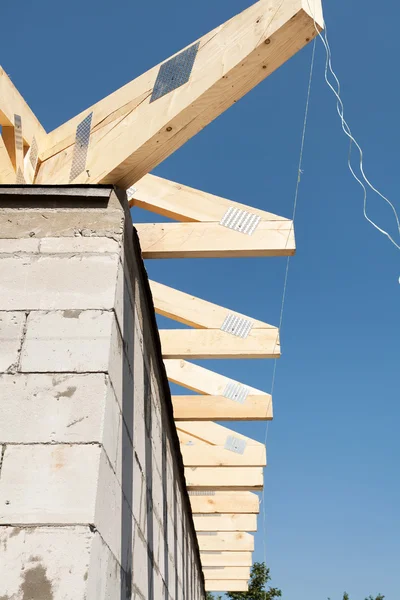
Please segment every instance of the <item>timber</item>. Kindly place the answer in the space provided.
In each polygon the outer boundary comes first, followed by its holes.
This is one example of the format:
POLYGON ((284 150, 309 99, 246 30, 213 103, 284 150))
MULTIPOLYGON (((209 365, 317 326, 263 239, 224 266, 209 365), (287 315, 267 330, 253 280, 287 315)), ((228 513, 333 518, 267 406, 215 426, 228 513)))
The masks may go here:
POLYGON ((229 421, 252 420, 272 420, 272 406, 270 397, 266 396, 248 396, 243 403, 232 400, 222 396, 217 396, 175 395, 172 397, 174 412, 174 417, 176 421, 183 420, 208 420, 229 421))
POLYGON ((202 552, 200 556, 203 567, 246 567, 252 567, 252 552, 220 552, 202 552))
POLYGON ((222 592, 227 592, 232 591, 236 592, 243 591, 248 591, 248 581, 232 580, 205 580, 205 591, 222 592))
POLYGON ((258 514, 260 509, 260 500, 256 493, 248 492, 223 492, 219 491, 211 495, 190 495, 190 500, 193 514, 218 513, 227 513, 231 512, 237 514, 258 514))
POLYGON ((218 551, 241 552, 245 551, 252 552, 254 551, 254 536, 246 532, 211 532, 213 535, 209 535, 206 532, 198 534, 198 540, 200 551, 218 551))
MULTIPOLYGON (((190 442, 180 445, 183 460, 186 467, 218 467, 222 466, 231 467, 249 466, 266 467, 266 449, 253 446, 249 446, 245 448, 243 454, 239 454, 226 449, 224 446, 213 446, 200 441, 193 438, 190 442)), ((182 435, 178 432, 180 440, 182 435)))
MULTIPOLYGON (((68 183, 71 169, 76 126, 92 112, 92 129, 85 171, 75 179, 74 183, 109 183, 126 189, 135 183, 278 68, 316 36, 315 19, 310 15, 307 0, 294 0, 278 3, 278 0, 261 0, 198 40, 199 48, 188 83, 152 102, 151 97, 160 67, 157 66, 85 111, 50 134, 46 146, 40 157, 42 161, 36 183, 68 183)), ((322 27, 322 12, 318 0, 315 18, 318 27, 322 27)))
POLYGON ((195 515, 193 516, 195 528, 197 532, 202 531, 242 531, 255 532, 257 529, 257 515, 253 514, 209 514, 207 515, 195 515))
POLYGON ((204 572, 205 580, 218 580, 222 579, 237 580, 248 580, 250 577, 250 567, 222 567, 218 569, 210 567, 212 568, 204 568, 204 572))
POLYGON ((211 445, 224 446, 228 437, 232 436, 245 442, 246 447, 249 446, 255 446, 264 448, 264 445, 256 440, 238 433, 237 432, 219 424, 209 421, 205 422, 187 421, 180 421, 176 423, 178 432, 178 436, 180 431, 188 434, 211 445))
POLYGON ((208 467, 185 467, 185 477, 188 490, 199 490, 256 491, 262 491, 263 487, 263 469, 258 467, 220 467, 216 468, 208 467))
POLYGON ((16 179, 16 175, 14 167, 8 151, 3 138, 0 134, 0 184, 15 184, 16 179))

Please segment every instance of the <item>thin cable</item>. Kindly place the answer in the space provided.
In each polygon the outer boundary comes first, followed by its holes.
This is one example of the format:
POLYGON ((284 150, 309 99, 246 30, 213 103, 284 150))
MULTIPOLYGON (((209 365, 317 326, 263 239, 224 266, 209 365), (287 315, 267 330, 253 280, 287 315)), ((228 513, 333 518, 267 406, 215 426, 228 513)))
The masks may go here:
MULTIPOLYGON (((312 84, 314 69, 316 45, 316 37, 313 43, 307 94, 300 150, 296 184, 293 207, 292 222, 288 240, 293 229, 296 215, 301 180, 303 159, 306 136, 312 84)), ((281 331, 283 320, 287 289, 290 260, 290 256, 287 257, 284 281, 279 321, 279 332, 281 331)), ((261 502, 263 506, 263 536, 264 560, 265 566, 267 563, 266 536, 266 515, 265 488, 263 488, 261 502)), ((271 399, 274 392, 278 359, 274 359, 271 387, 271 399)), ((269 424, 267 421, 265 435, 265 447, 267 444, 268 435, 269 429, 269 424)), ((274 355, 276 347, 279 338, 277 337, 273 353, 274 355)))
POLYGON ((376 188, 373 185, 366 176, 363 163, 364 159, 362 148, 354 137, 348 124, 344 117, 344 104, 341 98, 341 89, 340 82, 332 66, 332 56, 328 38, 326 23, 324 23, 324 35, 322 35, 317 26, 315 19, 315 12, 312 11, 308 0, 307 0, 308 6, 313 16, 315 29, 325 48, 326 56, 325 72, 324 74, 326 83, 336 97, 336 108, 341 121, 342 130, 350 141, 348 159, 348 167, 353 177, 363 189, 363 213, 365 218, 374 228, 387 237, 398 250, 400 250, 400 246, 387 231, 377 225, 367 214, 367 189, 363 182, 355 173, 351 163, 352 144, 356 146, 360 157, 359 166, 362 178, 369 188, 379 196, 389 205, 393 212, 396 220, 398 232, 400 237, 400 220, 396 209, 390 200, 376 188), (336 81, 337 89, 329 82, 328 70, 336 81))

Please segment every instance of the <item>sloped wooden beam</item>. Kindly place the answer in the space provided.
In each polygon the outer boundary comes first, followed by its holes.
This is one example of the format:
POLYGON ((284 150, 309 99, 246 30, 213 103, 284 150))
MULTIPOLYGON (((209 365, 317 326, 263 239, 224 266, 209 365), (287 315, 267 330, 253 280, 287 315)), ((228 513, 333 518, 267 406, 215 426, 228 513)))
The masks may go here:
POLYGON ((191 445, 185 444, 181 444, 181 452, 185 467, 214 467, 227 466, 225 467, 248 466, 266 466, 266 455, 265 448, 260 448, 256 446, 249 446, 244 449, 243 454, 239 454, 226 449, 224 446, 214 446, 198 441, 191 441, 191 445))
MULTIPOLYGON (((200 39, 192 70, 187 83, 157 99, 151 97, 161 67, 157 66, 86 111, 54 132, 50 137, 48 147, 41 157, 43 161, 37 179, 38 183, 68 183, 71 169, 74 139, 77 125, 92 111, 92 130, 85 169, 73 183, 112 183, 126 189, 136 182, 301 49, 316 35, 313 18, 309 13, 308 0, 293 0, 286 2, 279 0, 261 0, 200 39)), ((316 0, 316 22, 322 25, 322 14, 320 0, 316 0)))
POLYGON ((226 579, 233 580, 248 580, 250 577, 250 567, 231 567, 211 568, 204 567, 203 570, 204 576, 206 581, 213 580, 222 580, 226 579))
POLYGON ((160 335, 163 359, 178 359, 187 358, 191 359, 224 358, 245 358, 249 359, 262 358, 280 358, 280 351, 279 336, 277 330, 269 329, 252 329, 246 339, 218 330, 204 330, 176 329, 165 330, 161 329, 160 335))
POLYGON ((264 322, 249 317, 240 313, 196 297, 168 286, 151 280, 150 284, 155 310, 156 313, 184 324, 195 328, 206 329, 219 329, 224 322, 226 317, 231 314, 243 319, 251 320, 253 329, 272 329, 277 331, 277 328, 264 322))
POLYGON ((208 193, 151 174, 147 174, 135 184, 135 191, 129 206, 136 206, 172 219, 184 222, 220 222, 228 210, 233 208, 249 212, 256 215, 263 221, 289 221, 283 217, 208 193))
POLYGON ((212 552, 203 551, 200 556, 203 567, 246 567, 252 567, 252 552, 224 552, 210 551, 212 552))
POLYGON ((218 551, 241 552, 245 551, 250 552, 254 552, 254 536, 245 532, 198 532, 197 537, 200 551, 218 551))
MULTIPOLYGON (((220 396, 224 394, 228 385, 243 386, 239 382, 200 366, 182 359, 164 359, 168 380, 200 394, 220 396)), ((270 395, 260 390, 249 386, 245 386, 251 396, 265 396, 269 399, 273 399, 270 395)))
POLYGON ((205 590, 212 592, 235 592, 248 591, 248 581, 234 580, 205 580, 205 590))
POLYGON ((259 467, 185 467, 185 473, 186 483, 188 490, 197 490, 256 491, 262 491, 263 487, 263 469, 259 467))
POLYGON ((174 417, 176 421, 183 420, 193 420, 206 421, 210 420, 223 421, 258 420, 270 420, 273 418, 272 411, 272 404, 270 399, 262 396, 248 396, 243 403, 232 400, 223 396, 174 395, 172 397, 174 412, 174 417))
POLYGON ((220 513, 253 514, 258 514, 260 509, 260 500, 256 493, 248 492, 227 492, 219 491, 208 495, 193 492, 189 493, 190 501, 193 514, 220 513))
POLYGON ((210 514, 206 515, 193 515, 194 524, 197 532, 202 531, 242 531, 253 532, 257 531, 257 515, 253 514, 210 514))
POLYGON ((234 437, 245 442, 246 447, 253 446, 265 448, 263 444, 251 438, 238 433, 235 431, 219 424, 210 421, 206 422, 184 421, 180 421, 176 423, 178 433, 181 431, 190 435, 209 444, 219 446, 224 446, 230 437, 234 437))
POLYGON ((291 221, 262 221, 251 235, 246 235, 223 226, 218 223, 145 223, 135 224, 139 236, 142 254, 145 259, 192 258, 265 257, 293 256, 295 252, 295 244, 294 229, 291 221))
POLYGON ((2 136, 0 134, 0 184, 15 184, 16 180, 16 174, 8 152, 6 147, 2 136))

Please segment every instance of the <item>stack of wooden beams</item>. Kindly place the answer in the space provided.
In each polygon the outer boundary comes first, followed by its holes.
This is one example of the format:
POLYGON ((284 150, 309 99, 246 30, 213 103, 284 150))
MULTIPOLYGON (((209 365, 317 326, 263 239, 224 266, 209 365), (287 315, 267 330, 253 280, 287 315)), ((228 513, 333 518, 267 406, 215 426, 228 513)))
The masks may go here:
MULTIPOLYGON (((173 219, 175 223, 150 223, 137 225, 144 258, 226 257, 289 256, 295 253, 294 228, 291 220, 151 175, 150 171, 313 39, 323 25, 321 0, 261 0, 182 51, 134 80, 50 133, 46 132, 5 73, 0 67, 0 184, 113 184, 127 190, 131 204, 173 219), (177 77, 165 77, 175 69, 177 77)), ((259 498, 254 492, 262 489, 266 454, 264 445, 218 424, 213 421, 272 420, 272 399, 269 394, 237 382, 192 363, 190 359, 217 358, 278 358, 280 354, 279 331, 276 327, 153 281, 151 285, 156 312, 192 328, 160 330, 162 351, 169 380, 197 394, 173 396, 174 411, 207 588, 212 591, 241 591, 247 589, 254 546, 253 533, 256 529, 256 516, 259 510, 259 498)))

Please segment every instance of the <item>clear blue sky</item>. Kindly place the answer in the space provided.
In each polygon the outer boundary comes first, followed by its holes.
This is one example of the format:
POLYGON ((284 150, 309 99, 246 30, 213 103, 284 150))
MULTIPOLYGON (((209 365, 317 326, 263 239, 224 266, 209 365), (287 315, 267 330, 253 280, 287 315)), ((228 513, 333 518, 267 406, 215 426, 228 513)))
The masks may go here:
MULTIPOLYGON (((346 589, 354 600, 382 591, 389 600, 399 600, 400 519, 399 352, 399 253, 362 218, 361 192, 346 170, 347 143, 341 133, 333 98, 323 80, 323 47, 318 46, 296 227, 298 253, 291 263, 284 327, 282 332, 283 356, 278 365, 274 403, 276 420, 270 425, 268 444, 269 465, 266 472, 267 550, 274 584, 282 588, 285 600, 339 600, 346 589)), ((48 131, 251 4, 246 0, 203 0, 199 2, 130 2, 119 0, 71 0, 67 3, 2 0, 1 62, 48 131)), ((292 209, 311 50, 309 46, 156 169, 156 174, 289 217, 292 209)), ((335 65, 341 78, 348 119, 366 151, 366 171, 399 208, 399 128, 400 87, 398 73, 400 7, 394 0, 387 1, 383 11, 373 0, 328 0, 324 3, 335 65)), ((256 259, 155 261, 147 265, 152 278, 277 325, 286 259, 256 259)), ((267 361, 223 361, 207 365, 253 386, 271 389, 271 364, 267 361)), ((371 213, 394 234, 392 214, 374 197, 370 198, 371 213)), ((236 425, 239 431, 263 440, 264 424, 236 425)), ((263 561, 262 524, 260 519, 255 557, 263 561)))

